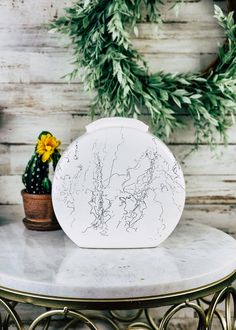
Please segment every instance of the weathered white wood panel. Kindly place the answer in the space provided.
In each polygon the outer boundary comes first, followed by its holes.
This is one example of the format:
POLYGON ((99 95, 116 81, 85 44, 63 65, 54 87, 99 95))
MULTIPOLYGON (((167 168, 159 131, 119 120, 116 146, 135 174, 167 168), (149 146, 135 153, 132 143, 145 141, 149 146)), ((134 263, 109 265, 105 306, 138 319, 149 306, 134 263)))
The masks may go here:
MULTIPOLYGON (((14 24, 0 24, 0 48, 3 50, 0 55, 0 67, 1 71, 0 82, 58 82, 65 73, 70 72, 72 68, 71 61, 71 56, 64 47, 69 41, 57 34, 48 33, 46 28, 41 24, 47 19, 49 20, 56 15, 55 8, 61 12, 62 9, 61 4, 51 2, 50 4, 41 1, 32 7, 37 7, 38 18, 33 22, 28 18, 27 13, 29 9, 29 0, 24 2, 2 2, 0 9, 9 11, 10 18, 15 12, 19 11, 19 17, 15 20, 14 24), (23 21, 19 21, 20 17, 23 21)), ((224 40, 224 36, 222 31, 213 17, 213 2, 209 1, 204 1, 188 2, 180 6, 179 15, 175 14, 174 10, 168 12, 165 7, 162 14, 167 17, 167 21, 161 28, 154 24, 139 24, 139 36, 132 40, 135 47, 137 47, 149 63, 151 71, 162 70, 169 72, 179 72, 198 71, 209 66, 214 58, 219 46, 224 40), (196 10, 198 14, 197 20, 191 15, 196 15, 196 10), (208 38, 204 38, 207 32, 208 38), (167 23, 169 19, 172 23, 167 23), (207 13, 207 21, 205 14, 207 13)), ((65 1, 64 6, 69 5, 71 1, 65 1)), ((131 38, 135 37, 131 30, 131 38)), ((165 6, 169 7, 170 3, 165 6)))
MULTIPOLYGON (((1 0, 0 6, 1 16, 1 26, 10 25, 33 25, 48 24, 48 21, 62 14, 64 8, 70 5, 74 0, 42 0, 38 1, 30 0, 1 0)), ((164 6, 163 13, 164 19, 171 22, 176 21, 188 22, 199 21, 199 20, 208 22, 212 20, 213 7, 212 6, 212 1, 205 0, 203 5, 202 1, 193 1, 189 0, 184 2, 179 8, 178 17, 174 10, 170 11, 166 10, 172 5, 171 1, 164 6)), ((217 2, 218 4, 224 6, 226 2, 222 1, 217 2)))
MULTIPOLYGON (((202 176, 185 176, 186 186, 186 192, 187 196, 186 201, 187 204, 236 204, 236 176, 211 176, 206 175, 202 176)), ((21 203, 21 199, 20 192, 23 187, 21 180, 21 176, 17 175, 8 175, 4 176, 0 176, 0 186, 4 187, 0 196, 0 204, 17 204, 21 203)))
POLYGON ((70 111, 76 113, 87 113, 87 110, 91 102, 91 97, 85 92, 82 84, 59 84, 54 83, 50 84, 0 84, 0 107, 7 109, 11 112, 15 109, 20 109, 29 113, 33 113, 39 116, 44 111, 45 113, 50 112, 70 111))
MULTIPOLYGON (((62 93, 60 98, 56 91, 59 90, 57 88, 51 93, 55 95, 53 96, 48 95, 44 101, 39 95, 36 100, 28 96, 25 100, 19 99, 19 108, 12 107, 6 103, 4 104, 7 108, 0 113, 0 143, 15 144, 34 144, 39 133, 43 130, 48 130, 55 134, 64 144, 68 144, 74 139, 85 132, 85 126, 91 122, 91 118, 86 115, 79 115, 75 112, 88 113, 88 108, 83 109, 75 108, 80 106, 82 106, 71 98, 66 103, 66 101, 70 94, 62 93), (35 102, 41 102, 41 108, 35 102), (52 99, 53 104, 49 104, 51 99, 52 99), (33 105, 27 107, 28 103, 33 105), (46 99, 48 100, 48 107, 47 104, 46 99)), ((170 138, 170 144, 193 144, 195 138, 192 123, 189 117, 183 116, 184 122, 186 122, 186 128, 178 129, 170 138)), ((230 144, 236 144, 236 124, 228 130, 228 139, 230 144)), ((150 119, 147 115, 140 118, 148 124, 150 119)), ((208 151, 212 158, 215 154, 210 152, 210 147, 208 151)), ((221 142, 219 136, 217 136, 219 144, 221 142)), ((186 154, 190 151, 187 146, 186 154)), ((49 87, 48 94, 52 91, 49 87)), ((222 163, 227 161, 222 158, 222 163)), ((216 150, 217 154, 220 149, 216 150)), ((14 97, 14 92, 12 94, 14 97)))
MULTIPOLYGON (((198 152, 192 152, 192 145, 170 145, 170 148, 175 156, 181 164, 183 171, 186 176, 192 175, 201 176, 207 175, 211 176, 228 175, 230 177, 236 174, 235 172, 236 156, 236 145, 231 145, 226 148, 222 146, 218 146, 217 154, 213 152, 211 153, 208 146, 200 146, 198 152), (229 163, 228 164, 226 172, 225 162, 229 163), (201 166, 204 159, 205 166, 201 166)), ((21 144, 13 145, 9 144, 5 145, 0 145, 0 151, 1 155, 0 162, 0 170, 2 175, 20 175, 24 170, 27 162, 30 158, 34 150, 34 145, 19 145, 21 144)), ((61 147, 62 152, 68 146, 64 143, 61 147)), ((35 142, 37 138, 35 135, 35 142)))
POLYGON ((215 227, 224 231, 232 235, 236 238, 236 228, 235 224, 236 218, 236 205, 203 205, 199 204, 197 205, 186 205, 183 214, 182 219, 196 221, 208 225, 215 227))
POLYGON ((203 49, 205 53, 216 53, 218 48, 217 43, 220 41, 222 45, 224 38, 222 38, 218 41, 216 38, 212 38, 211 42, 209 42, 209 39, 199 39, 197 38, 189 40, 187 38, 183 39, 176 39, 174 36, 173 38, 163 39, 158 40, 158 42, 153 42, 153 39, 133 39, 133 45, 138 49, 143 49, 145 53, 179 53, 190 54, 194 53, 196 54, 201 53, 203 49))
POLYGON ((186 192, 187 196, 186 201, 189 204, 236 204, 236 176, 220 176, 222 175, 216 176, 185 176, 186 188, 186 192))
POLYGON ((47 130, 52 132, 56 136, 61 139, 62 142, 66 144, 70 143, 73 138, 78 136, 84 132, 84 125, 92 120, 86 116, 74 116, 61 113, 58 113, 50 115, 45 115, 40 113, 40 110, 38 110, 38 115, 25 115, 17 114, 19 115, 10 114, 2 115, 2 119, 1 122, 3 123, 2 127, 0 131, 0 138, 1 142, 10 144, 14 143, 19 144, 34 144, 39 134, 42 130, 47 130))
MULTIPOLYGON (((72 55, 62 50, 58 50, 54 49, 52 53, 48 49, 44 51, 32 52, 27 50, 24 52, 16 50, 12 51, 2 51, 0 54, 0 68, 1 72, 0 79, 0 83, 52 83, 66 83, 65 75, 73 70, 72 59, 73 59, 72 55)), ((209 65, 216 57, 215 53, 201 53, 199 49, 198 54, 191 53, 189 54, 181 53, 171 54, 171 52, 163 54, 158 50, 151 54, 144 54, 144 58, 148 63, 150 72, 156 72, 164 69, 165 72, 188 72, 193 71, 198 72, 203 68, 207 68, 209 65), (179 62, 178 66, 175 65, 179 62)), ((73 82, 81 82, 80 76, 78 78, 73 82)))
MULTIPOLYGON (((216 21, 216 19, 212 17, 207 21, 199 17, 197 21, 185 21, 182 23, 178 21, 169 23, 167 22, 160 26, 154 23, 137 23, 138 31, 138 35, 137 37, 131 29, 130 34, 133 39, 151 39, 158 40, 171 38, 180 39, 205 39, 206 31, 209 39, 214 41, 220 39, 224 36, 224 33, 216 21)), ((47 28, 39 24, 34 23, 31 25, 24 24, 20 25, 0 24, 0 47, 9 49, 26 51, 28 47, 31 51, 37 51, 43 48, 51 48, 49 49, 57 48, 59 49, 64 47, 69 41, 69 39, 56 33, 49 32, 47 28)), ((178 20, 179 16, 177 16, 178 20)))
MULTIPOLYGON (((221 40, 224 36, 224 32, 217 22, 215 18, 210 22, 206 21, 188 22, 179 23, 181 22, 164 23, 160 26, 154 23, 137 23, 138 33, 138 37, 131 29, 130 32, 131 41, 135 42, 139 45, 138 41, 149 40, 157 40, 160 44, 167 39, 174 39, 174 44, 177 48, 180 48, 175 39, 182 41, 189 42, 194 39, 198 43, 203 41, 206 46, 206 40, 205 36, 207 31, 208 37, 214 45, 219 40, 221 40)), ((0 47, 25 52, 27 49, 33 52, 36 52, 42 49, 49 49, 51 52, 55 49, 64 49, 69 42, 69 38, 48 30, 48 28, 38 25, 8 26, 10 25, 2 26, 0 24, 0 47)), ((208 43, 207 48, 208 50, 213 49, 213 46, 208 43)), ((174 47, 168 43, 167 47, 174 47)), ((145 53, 145 48, 140 50, 145 53)), ((150 47, 154 47, 154 45, 150 45, 150 47)), ((188 52, 187 48, 184 52, 188 52)))

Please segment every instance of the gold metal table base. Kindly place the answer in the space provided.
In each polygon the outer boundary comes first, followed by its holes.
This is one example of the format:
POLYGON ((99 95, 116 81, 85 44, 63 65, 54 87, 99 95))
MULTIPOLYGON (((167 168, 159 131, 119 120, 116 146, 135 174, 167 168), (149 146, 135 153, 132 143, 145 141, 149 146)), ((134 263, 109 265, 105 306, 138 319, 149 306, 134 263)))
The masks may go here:
POLYGON ((10 325, 15 327, 18 330, 25 330, 26 328, 21 320, 20 316, 16 311, 16 306, 20 303, 28 303, 39 306, 46 307, 46 311, 38 316, 29 326, 29 330, 39 329, 48 330, 55 316, 62 316, 61 322, 63 330, 76 329, 82 324, 89 329, 98 330, 99 328, 96 324, 98 320, 106 323, 109 329, 120 330, 118 329, 137 330, 145 329, 156 330, 167 330, 169 323, 178 311, 188 308, 193 310, 198 319, 197 330, 215 330, 212 326, 214 318, 217 318, 221 326, 222 330, 236 330, 236 291, 231 285, 236 277, 236 272, 225 278, 207 286, 183 292, 155 297, 141 298, 93 300, 80 299, 60 298, 45 296, 41 296, 23 292, 15 291, 5 288, 0 288, 0 304, 1 308, 4 312, 0 316, 0 330, 8 330, 10 325), (157 320, 151 316, 151 308, 157 308, 163 306, 170 306, 161 318, 157 320), (137 309, 132 316, 122 316, 121 310, 133 309, 137 309), (86 312, 86 310, 110 310, 107 312, 86 312), (222 312, 222 305, 225 306, 222 312))

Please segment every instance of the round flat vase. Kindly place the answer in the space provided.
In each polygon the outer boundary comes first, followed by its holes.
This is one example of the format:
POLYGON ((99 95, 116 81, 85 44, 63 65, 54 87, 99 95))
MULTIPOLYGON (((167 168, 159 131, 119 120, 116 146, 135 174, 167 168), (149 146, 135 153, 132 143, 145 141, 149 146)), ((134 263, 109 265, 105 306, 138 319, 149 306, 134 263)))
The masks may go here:
POLYGON ((52 199, 56 216, 62 228, 72 241, 81 247, 94 248, 135 248, 154 247, 158 245, 168 237, 174 229, 179 221, 183 210, 185 199, 185 187, 183 174, 178 163, 166 145, 157 138, 148 132, 148 126, 136 119, 112 118, 96 120, 86 127, 86 133, 74 141, 63 154, 57 166, 53 180, 52 199))

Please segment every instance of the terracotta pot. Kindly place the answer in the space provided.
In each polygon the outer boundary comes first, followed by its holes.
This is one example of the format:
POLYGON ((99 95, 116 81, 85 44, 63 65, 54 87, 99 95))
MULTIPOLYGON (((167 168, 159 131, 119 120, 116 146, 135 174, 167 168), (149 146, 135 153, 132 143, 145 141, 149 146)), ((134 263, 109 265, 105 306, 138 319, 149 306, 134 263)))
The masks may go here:
POLYGON ((33 194, 27 193, 24 189, 21 192, 22 195, 25 214, 25 218, 22 220, 27 229, 33 230, 46 231, 60 229, 60 226, 57 220, 53 209, 51 195, 49 194, 33 194))

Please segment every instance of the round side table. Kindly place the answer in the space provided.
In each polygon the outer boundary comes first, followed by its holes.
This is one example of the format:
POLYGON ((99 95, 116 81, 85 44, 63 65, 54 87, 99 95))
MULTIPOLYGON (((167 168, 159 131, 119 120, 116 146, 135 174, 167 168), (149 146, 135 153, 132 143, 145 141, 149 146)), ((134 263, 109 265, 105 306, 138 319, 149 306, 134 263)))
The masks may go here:
POLYGON ((45 322, 44 329, 48 329, 51 319, 56 315, 64 315, 68 322, 64 329, 68 329, 77 322, 81 322, 91 329, 98 329, 94 319, 103 319, 114 329, 119 329, 118 321, 127 321, 127 329, 152 329, 161 330, 166 329, 171 318, 181 309, 190 308, 194 310, 199 320, 198 329, 212 329, 212 323, 214 316, 218 318, 223 329, 232 330, 236 328, 235 319, 231 314, 233 306, 236 302, 236 294, 234 289, 231 285, 236 277, 236 241, 225 233, 207 226, 191 222, 181 222, 171 236, 157 248, 145 249, 120 249, 116 250, 102 249, 81 249, 68 239, 62 231, 50 232, 36 232, 26 230, 20 222, 0 220, 0 304, 6 313, 5 317, 0 318, 2 329, 7 329, 10 321, 14 323, 17 329, 24 329, 20 316, 15 309, 17 303, 27 303, 45 307, 46 311, 35 319, 30 326, 30 330, 36 329, 41 322, 45 322), (161 306, 170 306, 161 320, 157 321, 152 317, 149 309, 161 306), (135 315, 126 319, 118 311, 137 308, 135 315), (109 310, 109 314, 87 314, 87 310, 109 310), (225 313, 218 312, 218 305, 225 301, 225 313), (138 318, 143 313, 146 317, 146 321, 139 323, 138 318))

